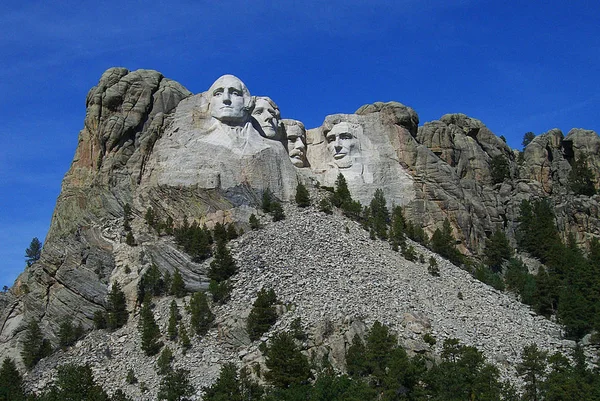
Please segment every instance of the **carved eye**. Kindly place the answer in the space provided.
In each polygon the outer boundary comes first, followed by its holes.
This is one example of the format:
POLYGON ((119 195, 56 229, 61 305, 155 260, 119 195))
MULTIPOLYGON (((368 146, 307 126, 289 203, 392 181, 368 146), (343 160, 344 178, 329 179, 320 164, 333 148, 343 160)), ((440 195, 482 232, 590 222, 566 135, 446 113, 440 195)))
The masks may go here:
POLYGON ((262 114, 263 109, 261 108, 255 108, 252 114, 254 115, 258 115, 262 114))
POLYGON ((242 92, 238 90, 235 90, 235 89, 231 91, 231 94, 238 96, 242 96, 242 92))
POLYGON ((219 96, 223 94, 223 89, 217 89, 213 92, 213 96, 219 96))
POLYGON ((349 133, 343 133, 341 134, 340 135, 340 139, 345 139, 343 140, 352 139, 352 135, 349 133))
POLYGON ((327 142, 331 143, 332 142, 335 140, 335 135, 328 135, 326 138, 327 142))

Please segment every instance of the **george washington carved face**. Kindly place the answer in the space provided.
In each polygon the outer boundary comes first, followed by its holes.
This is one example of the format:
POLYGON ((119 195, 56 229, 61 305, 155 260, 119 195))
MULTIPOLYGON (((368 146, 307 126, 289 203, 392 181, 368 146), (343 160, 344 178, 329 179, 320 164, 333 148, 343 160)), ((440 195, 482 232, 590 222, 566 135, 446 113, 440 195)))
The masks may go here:
POLYGON ((248 121, 249 113, 253 106, 253 100, 247 88, 240 79, 232 75, 224 75, 217 79, 210 88, 208 92, 209 98, 209 109, 211 116, 225 124, 234 126, 238 125, 242 125, 248 121))

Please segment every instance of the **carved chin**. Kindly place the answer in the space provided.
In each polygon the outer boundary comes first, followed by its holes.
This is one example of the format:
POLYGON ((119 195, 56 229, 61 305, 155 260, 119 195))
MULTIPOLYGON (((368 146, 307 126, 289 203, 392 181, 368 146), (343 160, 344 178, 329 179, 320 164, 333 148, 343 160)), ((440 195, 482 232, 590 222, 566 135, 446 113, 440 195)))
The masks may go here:
POLYGON ((342 157, 342 158, 334 160, 334 164, 339 168, 348 168, 352 166, 353 164, 353 162, 351 158, 347 157, 342 157))
POLYGON ((297 157, 290 157, 290 159, 292 163, 295 167, 304 167, 304 163, 303 159, 299 156, 295 156, 297 157))
POLYGON ((272 126, 268 125, 269 126, 261 126, 262 129, 264 133, 267 138, 272 139, 276 137, 277 136, 277 132, 272 126))

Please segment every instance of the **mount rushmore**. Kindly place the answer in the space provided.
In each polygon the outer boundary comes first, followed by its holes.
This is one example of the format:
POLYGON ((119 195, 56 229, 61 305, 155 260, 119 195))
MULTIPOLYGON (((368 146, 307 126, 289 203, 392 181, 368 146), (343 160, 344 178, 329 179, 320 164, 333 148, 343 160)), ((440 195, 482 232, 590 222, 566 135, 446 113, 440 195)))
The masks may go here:
POLYGON ((586 157, 597 189, 600 181, 600 139, 594 131, 573 128, 566 136, 557 129, 538 136, 521 152, 512 149, 478 120, 462 114, 449 114, 420 126, 416 111, 398 102, 379 102, 360 107, 354 114, 328 115, 321 126, 307 130, 302 122, 287 117, 268 96, 254 96, 240 79, 230 74, 218 78, 206 92, 194 95, 181 85, 156 71, 110 68, 87 94, 84 127, 80 132, 74 159, 64 178, 41 258, 19 276, 11 290, 0 298, 0 354, 19 358, 19 340, 25 320, 38 319, 46 335, 55 342, 60 319, 68 315, 89 330, 94 312, 104 309, 107 292, 113 282, 120 280, 133 309, 136 285, 140 275, 124 275, 124 267, 134 263, 139 274, 153 264, 165 271, 180 270, 189 289, 207 288, 206 270, 185 257, 174 244, 152 236, 143 230, 143 213, 151 207, 180 225, 186 218, 211 227, 218 223, 234 223, 247 228, 248 217, 258 210, 262 194, 268 190, 281 202, 292 201, 299 181, 311 188, 332 187, 340 172, 345 178, 353 198, 366 206, 378 189, 382 190, 388 204, 402 206, 406 219, 419 224, 429 236, 448 218, 461 253, 477 257, 481 254, 486 240, 497 228, 505 231, 513 244, 521 199, 551 199, 561 235, 573 234, 580 245, 600 235, 599 197, 578 196, 569 189, 568 177, 573 159, 586 157), (126 247, 120 223, 126 203, 132 207, 138 247, 126 247), (502 182, 493 181, 491 162, 497 156, 507 160, 508 174, 502 182))

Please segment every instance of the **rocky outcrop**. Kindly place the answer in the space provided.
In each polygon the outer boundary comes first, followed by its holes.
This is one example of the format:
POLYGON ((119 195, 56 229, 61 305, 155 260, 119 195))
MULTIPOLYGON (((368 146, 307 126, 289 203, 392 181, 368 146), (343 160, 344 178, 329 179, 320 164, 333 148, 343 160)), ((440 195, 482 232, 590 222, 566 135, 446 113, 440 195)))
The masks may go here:
MULTIPOLYGON (((171 218, 177 226, 186 218, 211 227, 218 222, 234 222, 243 229, 267 188, 282 202, 292 201, 298 180, 310 186, 332 186, 339 172, 345 176, 353 197, 367 205, 377 189, 382 189, 389 205, 402 205, 406 217, 432 234, 448 218, 462 251, 477 258, 484 249, 486 239, 495 229, 503 229, 513 242, 521 200, 548 198, 555 208, 557 224, 563 236, 573 233, 581 245, 600 234, 599 196, 575 196, 568 185, 572 161, 583 155, 594 174, 596 187, 600 181, 600 140, 594 131, 572 130, 566 137, 557 129, 536 137, 522 153, 512 150, 480 121, 461 114, 450 114, 420 126, 416 111, 396 101, 362 106, 356 113, 327 116, 322 126, 309 130, 297 145, 306 158, 294 164, 284 143, 270 139, 251 116, 252 97, 236 76, 219 77, 211 91, 195 95, 155 71, 111 68, 88 93, 86 117, 72 165, 65 176, 41 259, 20 275, 10 293, 0 297, 0 354, 18 357, 20 333, 26 320, 38 318, 47 336, 55 342, 58 324, 66 317, 91 329, 93 313, 104 308, 109 286, 117 280, 125 290, 131 311, 135 308, 137 280, 153 264, 166 271, 180 270, 190 291, 207 288, 206 263, 194 263, 174 243, 172 237, 159 235, 144 222, 145 211, 152 206, 160 219, 171 218), (126 245, 123 210, 126 203, 132 207, 131 225, 136 246, 126 245), (492 160, 505 159, 509 171, 501 183, 494 178, 492 160), (231 120, 228 96, 238 96, 235 121, 231 120), (215 111, 216 97, 224 108, 215 111)), ((504 328, 516 326, 541 333, 539 339, 550 347, 561 347, 555 325, 535 317, 509 298, 471 280, 467 274, 450 267, 438 282, 379 243, 369 242, 356 226, 338 217, 327 218, 313 211, 302 213, 289 209, 299 227, 273 231, 270 244, 256 232, 236 242, 238 259, 243 266, 231 305, 222 308, 220 334, 214 334, 214 353, 201 358, 209 380, 218 370, 215 363, 232 358, 230 351, 215 350, 225 344, 243 353, 244 362, 261 361, 256 346, 249 344, 240 325, 258 286, 273 286, 315 333, 306 351, 320 353, 330 346, 332 360, 343 367, 342 353, 350 335, 361 333, 375 318, 390 324, 416 353, 427 349, 420 336, 430 332, 441 338, 456 336, 484 349, 497 362, 514 360, 506 346, 521 341, 504 328), (332 229, 349 225, 351 242, 332 229), (454 292, 462 288, 474 298, 457 301, 454 292), (492 316, 500 322, 496 325, 483 318, 492 316), (295 241, 285 242, 279 235, 293 237, 295 241), (364 304, 354 303, 369 292, 364 304)), ((286 313, 277 328, 288 327, 286 313)), ((304 136, 303 125, 297 122, 297 135, 304 136)))

